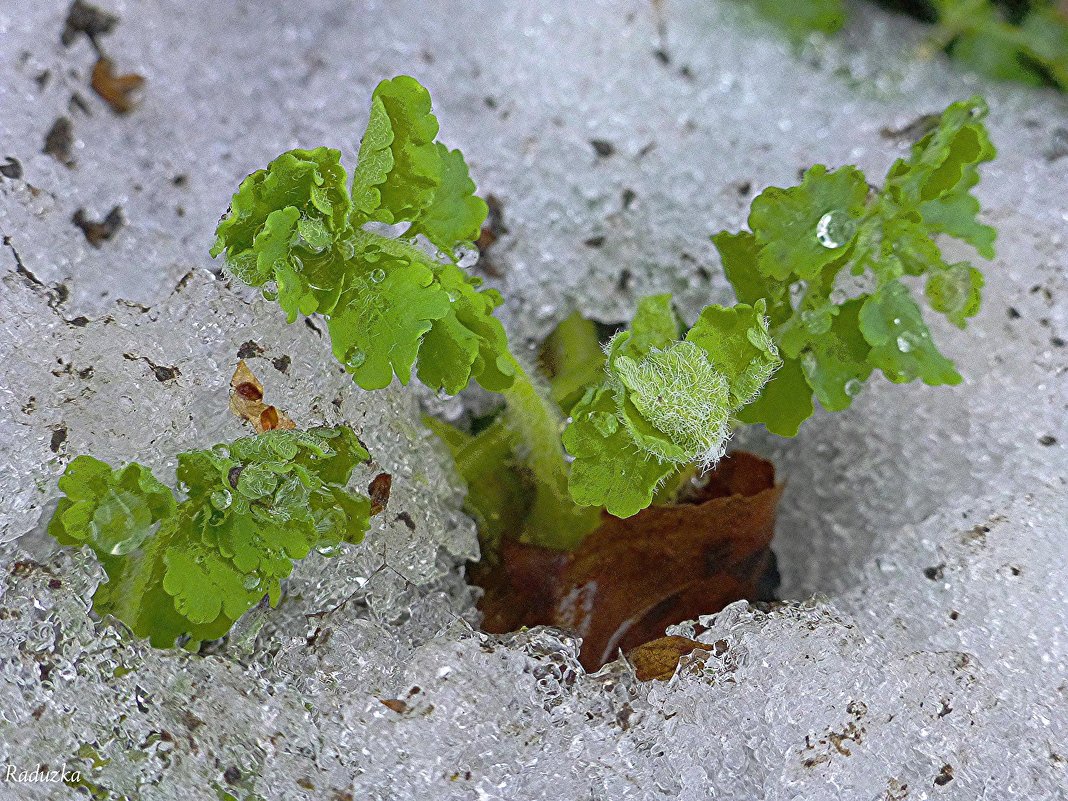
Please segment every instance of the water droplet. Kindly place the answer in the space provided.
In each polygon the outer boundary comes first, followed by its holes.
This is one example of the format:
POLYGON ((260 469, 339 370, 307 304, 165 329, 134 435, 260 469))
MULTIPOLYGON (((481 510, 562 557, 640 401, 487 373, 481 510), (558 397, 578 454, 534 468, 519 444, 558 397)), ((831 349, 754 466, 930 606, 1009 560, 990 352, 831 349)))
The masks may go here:
POLYGON ((593 412, 589 417, 594 426, 603 436, 607 437, 613 435, 618 430, 619 422, 615 415, 603 412, 593 412))
POLYGON ((848 380, 844 385, 844 390, 847 396, 852 398, 857 396, 861 392, 863 384, 860 380, 854 378, 848 380))
POLYGON ((458 301, 461 297, 461 292, 455 289, 451 289, 446 292, 451 302, 458 301))
POLYGON ((251 591, 256 590, 260 585, 260 578, 253 574, 246 576, 243 582, 243 585, 246 590, 251 591))
POLYGON ((325 557, 332 558, 338 556, 342 551, 340 543, 324 543, 316 546, 315 550, 319 554, 325 557))
POLYGON ((836 249, 844 245, 852 238, 855 228, 855 223, 845 212, 837 211, 825 213, 818 221, 816 227, 816 240, 822 246, 828 249, 836 249))
POLYGON ((353 370, 357 369, 365 363, 366 359, 366 355, 360 348, 354 348, 349 353, 346 363, 349 368, 353 370))
POLYGON ((212 493, 210 497, 210 502, 213 507, 219 510, 225 510, 232 504, 232 495, 226 488, 212 493))
POLYGON ((906 336, 903 335, 898 337, 896 341, 898 350, 904 353, 909 352, 912 348, 912 344, 906 336))
POLYGON ((275 302, 278 298, 278 293, 277 288, 274 282, 269 282, 263 286, 261 293, 263 298, 270 302, 275 302))
POLYGON ((386 273, 384 269, 380 268, 376 268, 372 270, 369 276, 371 283, 380 283, 386 278, 386 273))

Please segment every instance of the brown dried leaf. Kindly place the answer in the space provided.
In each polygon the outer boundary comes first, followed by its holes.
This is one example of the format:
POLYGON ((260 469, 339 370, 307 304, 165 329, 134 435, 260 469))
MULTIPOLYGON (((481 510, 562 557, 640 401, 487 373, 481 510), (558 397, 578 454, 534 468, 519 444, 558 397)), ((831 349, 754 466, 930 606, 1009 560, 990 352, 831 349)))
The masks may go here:
POLYGON ((674 674, 681 658, 697 650, 711 651, 713 646, 680 636, 666 636, 644 643, 628 653, 627 658, 634 669, 636 677, 643 681, 671 679, 674 674))
POLYGON ((382 704, 398 714, 403 714, 408 711, 408 706, 404 701, 397 699, 379 699, 382 704))
POLYGON ((257 434, 276 429, 293 429, 297 426, 289 417, 275 407, 263 402, 264 389, 262 384, 252 372, 244 360, 240 360, 231 381, 231 389, 229 407, 232 412, 251 424, 257 434))
POLYGON ((91 78, 91 86, 116 114, 126 114, 133 110, 140 103, 140 91, 145 83, 145 77, 135 74, 117 75, 112 61, 102 55, 94 66, 91 78))
POLYGON ((371 502, 370 516, 374 516, 385 510, 389 500, 391 491, 392 479, 391 474, 385 473, 380 473, 373 478, 368 487, 368 491, 371 502))
POLYGON ((662 637, 666 626, 716 611, 739 599, 764 600, 770 593, 766 576, 775 574, 771 549, 776 505, 783 489, 775 484, 772 464, 748 453, 737 452, 723 459, 702 486, 692 489, 676 504, 649 507, 631 518, 619 519, 606 514, 600 527, 589 535, 575 552, 565 554, 508 541, 502 549, 503 569, 491 574, 476 570, 474 580, 487 590, 482 601, 483 629, 497 634, 524 625, 548 624, 568 628, 583 638, 581 661, 588 670, 595 670, 617 655, 662 637))

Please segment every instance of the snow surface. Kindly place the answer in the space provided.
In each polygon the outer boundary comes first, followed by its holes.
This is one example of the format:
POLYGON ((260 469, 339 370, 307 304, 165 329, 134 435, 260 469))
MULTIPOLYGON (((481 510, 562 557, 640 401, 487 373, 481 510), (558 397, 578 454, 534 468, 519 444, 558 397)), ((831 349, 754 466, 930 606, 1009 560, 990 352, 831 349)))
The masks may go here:
MULTIPOLYGON (((19 159, 22 178, 0 177, 0 541, 0 767, 68 766, 113 798, 405 798, 1068 799, 1068 510, 1065 499, 1068 192, 1068 104, 1062 96, 979 80, 915 56, 922 30, 860 4, 845 35, 796 50, 734 3, 672 0, 555 4, 508 2, 101 3, 122 19, 100 43, 121 69, 148 77, 143 104, 127 117, 114 116, 87 85, 94 54, 84 38, 67 48, 59 43, 66 3, 15 0, 0 7, 0 159, 19 159), (490 252, 512 340, 532 344, 573 308, 609 322, 627 318, 641 294, 673 290, 687 313, 730 297, 708 234, 742 226, 750 199, 767 184, 790 185, 807 165, 855 163, 878 177, 909 143, 892 132, 962 96, 985 94, 999 159, 983 171, 984 218, 999 229, 998 258, 986 267, 985 308, 965 333, 932 320, 934 336, 967 380, 957 389, 899 386, 873 379, 848 413, 816 416, 789 442, 747 429, 734 442, 770 455, 787 483, 776 540, 786 598, 818 598, 765 611, 738 604, 704 623, 712 654, 688 660, 670 683, 640 684, 621 661, 590 677, 577 665, 575 641, 547 629, 491 639, 480 634, 461 566, 478 548, 447 458, 419 424, 419 391, 360 392, 332 361, 319 324, 286 326, 276 306, 212 273, 211 232, 239 179, 288 147, 331 144, 352 158, 375 83, 408 72, 431 88, 446 142, 464 151, 480 189, 501 199, 507 231, 490 252), (170 470, 177 452, 241 435, 226 407, 226 387, 239 351, 248 341, 263 349, 251 362, 272 397, 302 424, 346 422, 358 429, 377 461, 356 477, 363 484, 381 468, 395 475, 390 511, 359 548, 299 565, 280 608, 245 619, 227 644, 205 657, 154 651, 85 614, 100 573, 91 557, 53 549, 43 532, 63 466, 78 452, 170 470), (70 220, 78 208, 96 220, 119 204, 127 223, 97 249, 70 220), (73 168, 40 151, 57 116, 73 120, 73 168), (403 700, 400 713, 378 699, 403 700)), ((2 781, 0 799, 72 797, 69 787, 2 781)))

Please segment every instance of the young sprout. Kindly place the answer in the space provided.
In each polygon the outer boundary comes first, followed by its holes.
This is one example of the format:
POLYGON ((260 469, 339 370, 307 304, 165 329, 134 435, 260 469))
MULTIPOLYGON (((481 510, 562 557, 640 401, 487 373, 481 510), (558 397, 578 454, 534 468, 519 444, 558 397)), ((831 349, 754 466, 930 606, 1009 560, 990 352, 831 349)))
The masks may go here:
POLYGON ((602 356, 586 342, 579 347, 592 370, 570 367, 554 388, 542 383, 510 352, 504 329, 492 314, 502 297, 459 267, 462 254, 478 236, 488 208, 477 196, 462 155, 437 141, 438 126, 425 88, 403 75, 378 85, 351 182, 335 149, 292 150, 244 180, 219 228, 213 255, 223 254, 232 273, 280 303, 290 319, 316 312, 326 318, 334 354, 363 389, 409 382, 413 371, 430 388, 455 395, 473 380, 505 397, 504 417, 474 437, 437 423, 470 483, 472 511, 498 534, 509 516, 512 533, 534 544, 570 550, 598 523, 600 508, 618 516, 631 516, 652 503, 659 486, 691 465, 707 470, 722 454, 734 423, 761 423, 774 433, 792 437, 814 410, 813 396, 829 411, 845 410, 875 368, 893 382, 959 383, 960 375, 935 346, 905 280, 924 276, 931 307, 961 327, 978 309, 982 275, 967 263, 945 264, 934 238, 941 233, 960 238, 991 258, 994 230, 976 220, 980 204, 969 192, 978 181, 978 166, 995 155, 982 121, 987 109, 979 98, 949 106, 933 129, 893 166, 878 192, 854 166, 831 171, 818 164, 792 189, 769 188, 753 201, 748 231, 712 237, 739 302, 734 307, 708 306, 687 330, 665 294, 644 299, 629 329, 614 336, 602 356), (848 297, 839 278, 867 274, 872 288, 848 297), (505 480, 519 463, 530 493, 522 499, 505 480))

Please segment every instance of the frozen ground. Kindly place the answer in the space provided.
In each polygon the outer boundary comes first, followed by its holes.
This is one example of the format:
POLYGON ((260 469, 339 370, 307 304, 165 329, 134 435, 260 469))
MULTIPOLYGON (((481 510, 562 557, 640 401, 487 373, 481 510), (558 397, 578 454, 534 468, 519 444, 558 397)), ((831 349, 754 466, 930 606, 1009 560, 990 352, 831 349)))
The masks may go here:
MULTIPOLYGON (((66 3, 17 0, 0 6, 0 163, 17 158, 22 176, 0 178, 0 529, 5 576, 0 607, 0 766, 78 768, 103 798, 392 798, 1068 799, 1068 514, 1065 498, 1068 193, 1068 104, 1062 97, 979 81, 913 57, 916 29, 861 6, 846 36, 796 52, 729 3, 688 2, 520 3, 105 3, 122 21, 102 42, 120 69, 148 77, 143 105, 118 118, 88 89, 89 43, 59 44, 66 3), (472 632, 476 619, 458 565, 478 550, 445 459, 421 430, 412 392, 362 393, 342 376, 312 325, 286 326, 273 306, 213 275, 207 253, 215 223, 240 178, 289 146, 331 144, 352 156, 375 82, 406 71, 431 87, 447 142, 464 150, 481 189, 500 198, 508 231, 490 253, 514 339, 533 342, 573 307, 606 320, 624 319, 641 293, 673 290, 691 310, 728 296, 707 234, 741 225, 753 194, 817 161, 883 171, 907 144, 891 132, 978 90, 991 100, 991 132, 1001 152, 979 186, 987 220, 999 228, 999 258, 988 267, 985 309, 965 334, 938 325, 933 332, 967 380, 955 390, 871 383, 848 414, 818 416, 788 443, 747 431, 738 440, 773 456, 788 485, 776 540, 788 598, 824 597, 764 613, 737 605, 707 623, 715 651, 665 685, 636 683, 621 662, 592 677, 578 667, 573 643, 545 630, 493 641, 472 632), (98 574, 91 559, 53 551, 40 533, 59 472, 76 453, 169 467, 176 452, 240 435, 224 392, 238 352, 248 341, 269 395, 304 423, 347 421, 361 431, 379 465, 396 476, 390 512, 359 549, 300 565, 281 608, 244 624, 226 647, 208 658, 150 651, 84 614, 98 574), (127 223, 96 249, 70 220, 78 208, 97 220, 119 205, 127 223), (58 116, 72 120, 71 167, 40 150, 58 116)), ((0 799, 72 797, 68 787, 0 783, 0 799)))

